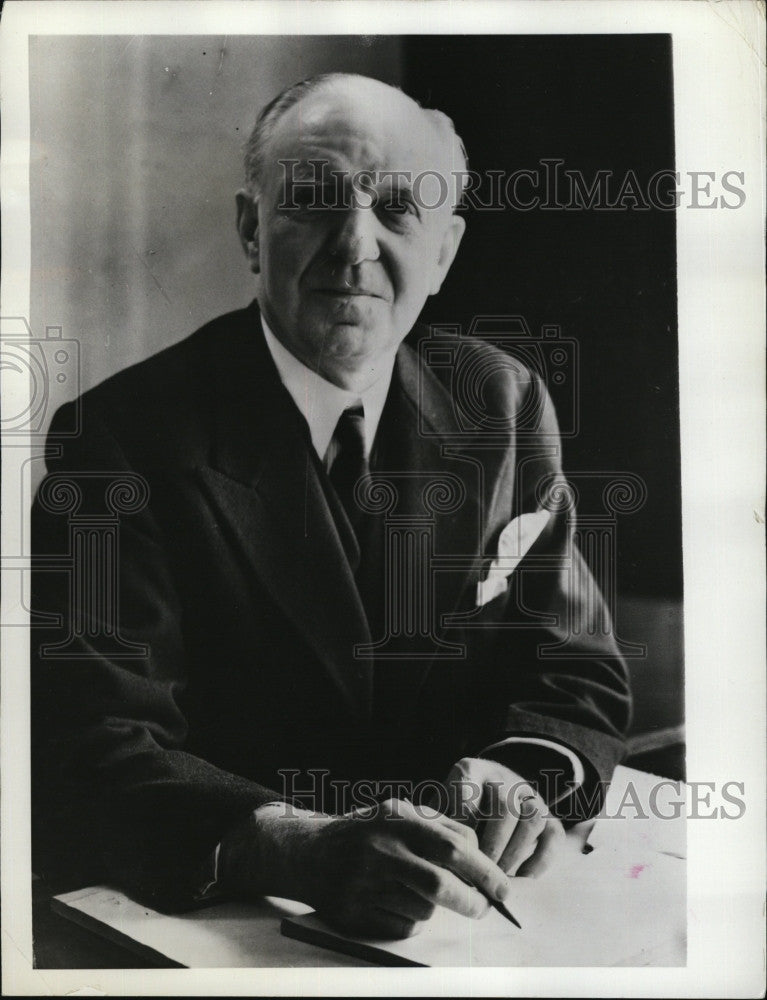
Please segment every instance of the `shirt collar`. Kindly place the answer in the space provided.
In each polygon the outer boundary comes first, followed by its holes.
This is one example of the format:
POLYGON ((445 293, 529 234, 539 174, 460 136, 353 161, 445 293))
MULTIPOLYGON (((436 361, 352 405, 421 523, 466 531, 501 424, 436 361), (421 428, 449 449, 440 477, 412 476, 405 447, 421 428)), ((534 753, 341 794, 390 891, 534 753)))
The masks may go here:
POLYGON ((320 459, 324 458, 341 414, 345 410, 361 403, 364 409, 366 454, 370 454, 390 386, 395 358, 394 354, 380 363, 380 372, 374 383, 361 393, 357 393, 343 389, 331 383, 305 365, 288 350, 275 336, 262 315, 261 320, 266 342, 282 382, 307 422, 313 445, 320 459))

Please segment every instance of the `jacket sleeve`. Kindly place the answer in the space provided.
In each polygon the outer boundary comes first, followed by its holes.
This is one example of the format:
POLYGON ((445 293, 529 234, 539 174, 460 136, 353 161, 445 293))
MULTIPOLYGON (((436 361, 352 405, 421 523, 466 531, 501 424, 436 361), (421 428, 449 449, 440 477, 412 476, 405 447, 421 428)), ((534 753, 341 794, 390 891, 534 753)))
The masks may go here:
POLYGON ((505 588, 482 608, 483 628, 478 631, 475 682, 479 685, 474 753, 501 761, 530 780, 535 780, 557 814, 566 819, 580 820, 598 811, 614 769, 624 755, 624 736, 630 721, 631 701, 626 665, 618 650, 605 601, 577 545, 574 493, 562 473, 560 436, 553 406, 540 378, 531 383, 538 400, 536 426, 517 440, 513 497, 508 504, 512 517, 545 511, 542 530, 509 576, 505 588), (535 744, 503 743, 509 737, 527 737, 551 741, 572 750, 584 764, 584 780, 579 789, 561 786, 572 772, 555 750, 535 744))
MULTIPOLYGON (((186 675, 179 603, 145 480, 131 469, 107 424, 90 407, 83 435, 63 446, 63 455, 52 462, 35 500, 32 516, 33 575, 31 648, 33 833, 34 866, 38 872, 74 884, 105 880, 121 886, 147 904, 166 910, 190 905, 204 864, 227 828, 261 804, 283 796, 183 751, 187 729, 183 705, 186 675), (119 499, 121 492, 145 497, 117 521, 117 543, 109 540, 109 510, 104 508, 104 496, 119 499)), ((60 441, 56 430, 67 423, 63 408, 54 419, 48 442, 60 441)))

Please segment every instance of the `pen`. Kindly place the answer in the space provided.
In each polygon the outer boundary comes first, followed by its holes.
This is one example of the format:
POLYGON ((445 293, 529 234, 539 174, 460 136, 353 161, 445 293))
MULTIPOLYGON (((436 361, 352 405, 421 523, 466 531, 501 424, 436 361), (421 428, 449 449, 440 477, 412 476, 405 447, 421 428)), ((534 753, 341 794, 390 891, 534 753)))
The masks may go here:
MULTIPOLYGON (((519 929, 522 929, 521 925, 504 903, 496 899, 486 890, 480 886, 474 886, 474 887, 487 901, 493 908, 507 920, 513 924, 519 929)), ((467 884, 471 884, 466 879, 459 875, 462 881, 466 881, 467 884)), ((405 796, 405 801, 410 801, 409 797, 405 796)))
POLYGON ((521 925, 504 903, 498 900, 482 887, 469 882, 461 876, 459 876, 462 880, 477 890, 497 912, 510 922, 514 924, 517 928, 522 929, 521 925))
POLYGON ((476 885, 475 887, 494 909, 521 930, 521 925, 504 903, 491 896, 488 891, 476 885))

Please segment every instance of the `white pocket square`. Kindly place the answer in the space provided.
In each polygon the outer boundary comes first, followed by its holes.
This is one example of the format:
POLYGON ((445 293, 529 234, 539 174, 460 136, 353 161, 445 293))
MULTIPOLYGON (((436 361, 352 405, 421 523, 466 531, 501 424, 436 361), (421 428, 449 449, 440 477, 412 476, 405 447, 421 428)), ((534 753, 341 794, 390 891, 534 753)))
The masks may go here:
POLYGON ((506 590, 508 579, 548 523, 552 515, 550 511, 541 509, 533 513, 526 513, 514 518, 503 530, 498 541, 498 554, 491 564, 486 579, 478 582, 477 589, 476 606, 481 607, 506 590))

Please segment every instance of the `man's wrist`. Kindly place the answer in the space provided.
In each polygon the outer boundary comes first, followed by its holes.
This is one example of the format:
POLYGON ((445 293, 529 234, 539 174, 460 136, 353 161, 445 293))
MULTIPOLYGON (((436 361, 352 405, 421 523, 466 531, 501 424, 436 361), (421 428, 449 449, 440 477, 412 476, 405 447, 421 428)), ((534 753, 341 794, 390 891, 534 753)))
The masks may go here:
POLYGON ((333 817, 300 809, 291 803, 273 802, 259 807, 222 838, 219 866, 219 883, 222 892, 231 897, 273 895, 306 901, 311 894, 311 844, 322 826, 333 821, 333 817))

